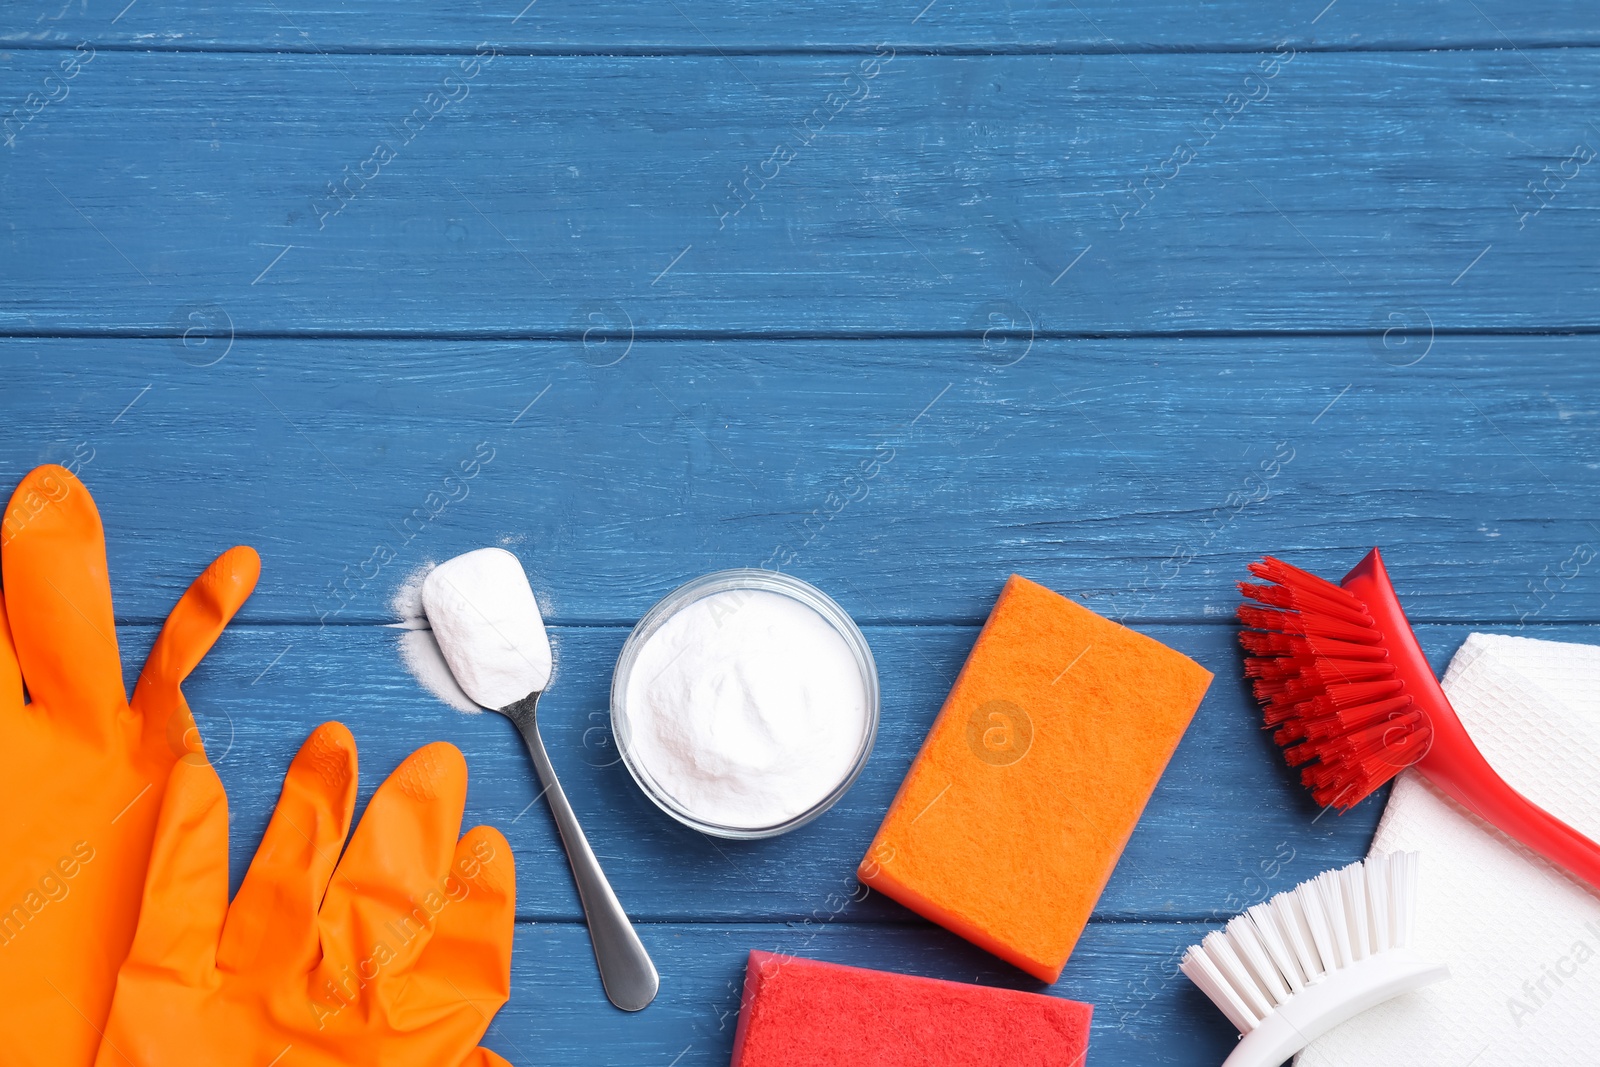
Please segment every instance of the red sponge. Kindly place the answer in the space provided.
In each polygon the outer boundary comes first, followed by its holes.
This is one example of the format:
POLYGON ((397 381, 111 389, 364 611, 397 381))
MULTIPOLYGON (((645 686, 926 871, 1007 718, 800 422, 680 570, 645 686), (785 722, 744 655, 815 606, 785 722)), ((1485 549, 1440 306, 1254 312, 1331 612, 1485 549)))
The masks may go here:
POLYGON ((992 1064, 1010 1067, 1081 1067, 1086 1057, 1092 1006, 1037 994, 900 975, 751 951, 731 1067, 935 1067, 992 1064))

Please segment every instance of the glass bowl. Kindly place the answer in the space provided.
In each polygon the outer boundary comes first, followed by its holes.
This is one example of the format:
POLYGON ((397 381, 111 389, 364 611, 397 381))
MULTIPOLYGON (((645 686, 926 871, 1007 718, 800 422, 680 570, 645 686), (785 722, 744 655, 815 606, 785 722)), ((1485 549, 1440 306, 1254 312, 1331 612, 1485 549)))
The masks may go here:
POLYGON ((845 794, 863 770, 874 744, 880 713, 880 692, 875 662, 864 636, 849 615, 828 596, 806 582, 779 572, 742 567, 710 573, 678 587, 653 606, 634 627, 619 653, 611 688, 611 724, 621 758, 638 786, 661 810, 679 822, 708 835, 727 839, 750 840, 777 836, 809 823, 829 809, 845 794), (782 595, 812 608, 828 622, 852 650, 861 673, 866 699, 866 723, 851 770, 817 805, 778 824, 756 828, 724 825, 705 821, 684 808, 662 789, 632 754, 627 698, 631 672, 644 645, 668 619, 690 604, 709 595, 734 590, 764 591, 782 595))

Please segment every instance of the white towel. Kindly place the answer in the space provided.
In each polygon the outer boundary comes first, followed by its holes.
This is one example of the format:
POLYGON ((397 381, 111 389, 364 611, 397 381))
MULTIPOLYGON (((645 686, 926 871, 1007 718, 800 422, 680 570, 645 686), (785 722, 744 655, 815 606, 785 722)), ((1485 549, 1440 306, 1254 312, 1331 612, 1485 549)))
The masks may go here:
MULTIPOLYGON (((1417 948, 1450 966, 1451 979, 1379 1005, 1315 1041, 1295 1062, 1301 1067, 1500 1067, 1513 1064, 1543 1067, 1600 1063, 1600 897, 1461 808, 1412 770, 1397 781, 1373 841, 1372 852, 1421 851, 1417 948)), ((1568 644, 1473 633, 1454 656, 1442 685, 1479 749, 1512 787, 1591 838, 1600 840, 1600 646, 1568 644)))

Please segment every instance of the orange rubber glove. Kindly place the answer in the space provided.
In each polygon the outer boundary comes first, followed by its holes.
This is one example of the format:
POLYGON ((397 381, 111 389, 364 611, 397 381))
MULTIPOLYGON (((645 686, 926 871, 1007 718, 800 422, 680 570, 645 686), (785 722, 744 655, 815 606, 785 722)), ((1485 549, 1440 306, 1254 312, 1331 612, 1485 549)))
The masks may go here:
POLYGON ((238 546, 219 557, 188 589, 168 617, 140 675, 131 703, 126 696, 116 638, 102 526, 96 507, 81 481, 59 466, 41 466, 28 474, 11 497, 0 530, 0 860, 0 1061, 27 1067, 87 1067, 95 1058, 117 973, 132 941, 154 828, 172 766, 199 739, 180 686, 254 587, 260 562, 252 549, 238 546))
POLYGON ((501 833, 479 826, 458 839, 468 772, 456 747, 437 742, 412 753, 378 789, 341 859, 357 793, 356 747, 346 727, 330 721, 313 732, 290 765, 274 815, 234 902, 228 905, 228 808, 221 781, 203 757, 189 755, 174 768, 158 826, 137 934, 120 976, 96 1067, 187 1067, 194 1064, 288 1067, 494 1067, 506 1061, 476 1044, 509 994, 515 887, 513 854, 501 833))

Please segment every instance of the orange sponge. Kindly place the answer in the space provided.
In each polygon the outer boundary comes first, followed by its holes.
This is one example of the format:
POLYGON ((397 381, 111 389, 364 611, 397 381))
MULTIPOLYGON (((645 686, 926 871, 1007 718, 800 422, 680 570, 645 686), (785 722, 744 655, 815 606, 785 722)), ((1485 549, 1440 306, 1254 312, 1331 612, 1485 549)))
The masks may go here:
POLYGON ((1057 980, 1159 777, 1211 682, 1212 674, 1178 652, 1102 617, 1019 575, 1008 581, 857 873, 863 882, 1044 981, 1057 980))

